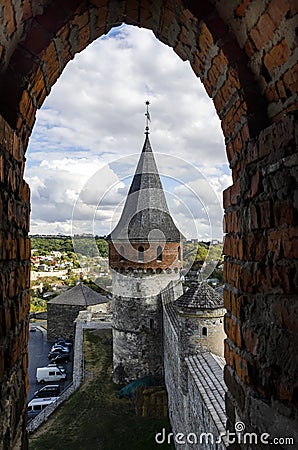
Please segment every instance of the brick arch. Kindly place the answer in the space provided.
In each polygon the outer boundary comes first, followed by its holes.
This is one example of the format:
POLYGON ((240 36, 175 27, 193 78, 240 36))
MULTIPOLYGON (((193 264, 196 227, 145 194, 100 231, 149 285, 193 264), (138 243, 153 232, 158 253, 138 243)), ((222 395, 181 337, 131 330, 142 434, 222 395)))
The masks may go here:
POLYGON ((273 424, 278 436, 283 436, 284 429, 295 430, 297 387, 294 382, 294 358, 296 351, 293 338, 298 328, 294 320, 298 280, 297 219, 297 128, 294 112, 297 108, 297 58, 294 29, 297 11, 293 2, 273 0, 252 1, 248 0, 163 1, 69 0, 26 0, 19 2, 0 1, 3 31, 0 37, 0 194, 1 198, 0 211, 0 291, 3 300, 0 313, 0 377, 3 397, 11 405, 0 425, 0 439, 7 448, 17 447, 16 443, 22 443, 22 449, 26 448, 24 412, 26 401, 26 339, 28 326, 30 247, 28 238, 29 222, 29 189, 23 179, 24 154, 35 119, 36 109, 40 107, 69 60, 96 38, 123 22, 151 29, 160 40, 174 49, 181 59, 189 60, 193 71, 202 81, 220 117, 234 184, 224 192, 225 222, 225 269, 226 287, 224 295, 226 308, 225 328, 227 333, 225 379, 229 390, 226 403, 230 428, 239 416, 250 430, 273 433, 269 426, 273 424))
MULTIPOLYGON (((204 7, 199 10, 196 6, 192 12, 178 1, 169 6, 154 8, 149 1, 143 1, 141 7, 130 2, 78 1, 68 2, 64 6, 57 0, 44 9, 43 13, 33 18, 28 11, 24 23, 25 32, 12 54, 5 75, 2 80, 2 93, 1 112, 11 126, 17 129, 19 135, 26 145, 35 120, 36 109, 40 107, 69 60, 93 41, 115 26, 125 23, 152 29, 157 38, 174 49, 182 60, 189 60, 194 73, 201 79, 209 96, 213 99, 216 110, 222 122, 223 133, 228 142, 246 140, 249 135, 256 135, 268 122, 265 102, 251 71, 247 70, 247 55, 240 48, 235 38, 231 36, 226 25, 210 2, 206 1, 204 7)), ((230 157, 232 152, 230 143, 228 148, 230 157)))

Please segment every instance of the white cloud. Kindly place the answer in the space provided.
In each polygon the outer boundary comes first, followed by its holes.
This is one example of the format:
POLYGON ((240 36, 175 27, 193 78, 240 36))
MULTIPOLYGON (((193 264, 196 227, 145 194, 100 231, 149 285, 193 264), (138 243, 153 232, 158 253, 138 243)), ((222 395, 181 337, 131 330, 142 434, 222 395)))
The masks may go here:
MULTIPOLYGON (((205 174, 221 200, 221 190, 231 184, 220 125, 212 103, 201 84, 192 71, 188 63, 181 61, 172 49, 160 43, 149 30, 125 26, 118 31, 96 41, 69 63, 38 114, 36 123, 30 142, 27 158, 26 178, 31 188, 32 196, 32 213, 31 232, 47 233, 70 232, 70 224, 73 205, 84 185, 98 169, 122 157, 135 154, 131 159, 112 164, 100 173, 100 190, 96 184, 81 195, 78 217, 82 224, 91 213, 97 218, 97 226, 104 235, 110 230, 110 221, 116 205, 120 204, 127 192, 127 181, 122 177, 132 174, 143 144, 144 117, 145 109, 144 101, 148 98, 151 103, 151 141, 154 152, 161 153, 184 159, 185 164, 177 159, 173 165, 157 155, 158 165, 162 173, 186 183, 196 183, 195 171, 189 171, 188 164, 194 164, 205 174), (100 204, 100 209, 95 213, 100 191, 109 193, 100 204), (130 167, 129 174, 126 167, 130 167)), ((189 206, 198 222, 199 234, 207 234, 205 221, 191 200, 189 206)), ((222 234, 220 217, 216 226, 216 233, 222 234)), ((176 214, 183 216, 176 206, 176 214)), ((184 190, 180 187, 180 195, 184 190)), ((179 190, 176 186, 176 196, 179 190)))

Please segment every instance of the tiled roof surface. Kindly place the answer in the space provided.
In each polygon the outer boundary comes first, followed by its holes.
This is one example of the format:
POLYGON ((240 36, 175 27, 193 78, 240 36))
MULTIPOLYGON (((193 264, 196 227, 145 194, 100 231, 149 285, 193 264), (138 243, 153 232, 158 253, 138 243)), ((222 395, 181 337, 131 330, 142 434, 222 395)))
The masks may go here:
POLYGON ((108 238, 114 241, 121 240, 125 241, 129 240, 133 242, 158 242, 162 241, 171 242, 180 242, 181 236, 179 231, 175 225, 169 211, 157 167, 149 139, 147 132, 142 152, 135 172, 121 217, 117 225, 108 238))
POLYGON ((224 307, 223 300, 221 296, 217 294, 215 290, 205 282, 200 282, 195 286, 190 288, 181 296, 174 302, 175 307, 185 309, 215 309, 224 307))
POLYGON ((102 303, 107 302, 107 298, 84 285, 82 282, 77 285, 51 300, 47 303, 55 304, 84 306, 85 307, 102 303))
POLYGON ((214 355, 209 352, 203 352, 186 358, 187 365, 197 387, 220 433, 221 432, 225 432, 226 421, 227 419, 225 411, 225 393, 227 389, 224 382, 223 373, 223 368, 219 365, 214 356, 214 355))

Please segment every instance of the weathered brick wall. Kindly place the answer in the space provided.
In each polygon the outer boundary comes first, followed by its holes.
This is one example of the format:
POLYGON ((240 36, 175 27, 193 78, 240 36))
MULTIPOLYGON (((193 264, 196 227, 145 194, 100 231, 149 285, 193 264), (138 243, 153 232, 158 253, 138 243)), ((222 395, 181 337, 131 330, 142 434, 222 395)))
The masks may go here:
MULTIPOLYGON (((35 114, 69 60, 96 38, 123 21, 151 29, 161 41, 171 46, 183 60, 188 60, 195 74, 201 78, 221 120, 233 179, 233 186, 226 190, 224 198, 226 213, 226 273, 227 287, 225 299, 227 309, 226 378, 230 393, 226 402, 231 426, 238 414, 247 424, 259 430, 271 428, 277 410, 281 415, 278 423, 291 423, 295 415, 294 405, 297 391, 293 376, 293 342, 297 335, 297 326, 294 322, 295 302, 297 294, 297 248, 295 243, 297 220, 297 177, 295 116, 291 111, 297 110, 297 51, 295 40, 297 4, 289 0, 216 0, 116 1, 94 0, 86 1, 32 0, 18 1, 0 0, 0 81, 1 153, 0 158, 1 208, 1 289, 3 297, 1 305, 1 320, 6 323, 1 328, 2 355, 0 370, 3 391, 2 402, 6 402, 9 383, 15 369, 25 354, 26 338, 25 328, 28 305, 28 245, 26 239, 28 228, 28 188, 21 180, 23 169, 22 149, 26 148, 35 118, 35 114), (255 407, 255 402, 263 400, 262 406, 255 407)), ((22 421, 13 418, 11 426, 5 417, 0 426, 8 449, 20 429, 22 421)), ((20 369, 22 383, 14 383, 18 405, 11 417, 18 417, 25 402, 25 372, 20 369)))
POLYGON ((22 144, 15 134, 4 120, 0 117, 0 419, 0 449, 16 448, 23 440, 23 449, 27 446, 24 433, 25 427, 26 396, 28 388, 27 367, 28 318, 29 306, 29 286, 30 264, 27 260, 30 256, 30 242, 27 236, 29 225, 29 188, 22 178, 24 166, 22 144))
POLYGON ((162 254, 162 259, 161 261, 157 259, 157 250, 158 244, 152 244, 146 243, 142 245, 144 249, 144 262, 138 262, 138 249, 141 244, 115 244, 109 244, 109 266, 115 270, 139 269, 156 271, 158 269, 164 271, 168 269, 174 271, 174 270, 178 271, 182 266, 182 261, 178 260, 178 248, 183 246, 179 243, 164 243, 162 254), (121 253, 121 246, 124 253, 125 259, 121 253))
POLYGON ((250 427, 260 434, 264 430, 273 435, 294 437, 298 443, 297 424, 297 410, 295 406, 297 391, 297 309, 298 256, 297 207, 297 171, 298 167, 297 150, 297 126, 294 115, 287 114, 278 122, 261 132, 259 138, 249 142, 244 153, 247 163, 237 185, 227 189, 224 196, 224 205, 226 209, 226 233, 224 251, 226 255, 225 276, 227 283, 225 294, 225 305, 228 311, 225 320, 225 327, 227 336, 225 356, 227 363, 225 377, 229 392, 227 403, 231 425, 239 416, 250 427))

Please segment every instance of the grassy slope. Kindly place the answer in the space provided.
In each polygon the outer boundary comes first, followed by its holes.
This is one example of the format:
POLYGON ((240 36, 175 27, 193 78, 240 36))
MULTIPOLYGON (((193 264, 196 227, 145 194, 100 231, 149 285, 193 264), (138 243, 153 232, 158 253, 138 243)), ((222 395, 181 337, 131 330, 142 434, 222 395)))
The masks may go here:
POLYGON ((157 445, 154 439, 155 433, 160 431, 164 427, 170 431, 170 426, 167 419, 160 419, 144 418, 135 416, 133 405, 127 400, 120 400, 115 397, 120 387, 113 384, 111 380, 111 372, 112 350, 110 345, 103 343, 107 341, 106 331, 99 336, 99 332, 87 332, 85 336, 85 381, 78 391, 55 412, 48 421, 37 430, 30 438, 29 450, 134 450, 173 449, 172 445, 165 444, 157 445))

